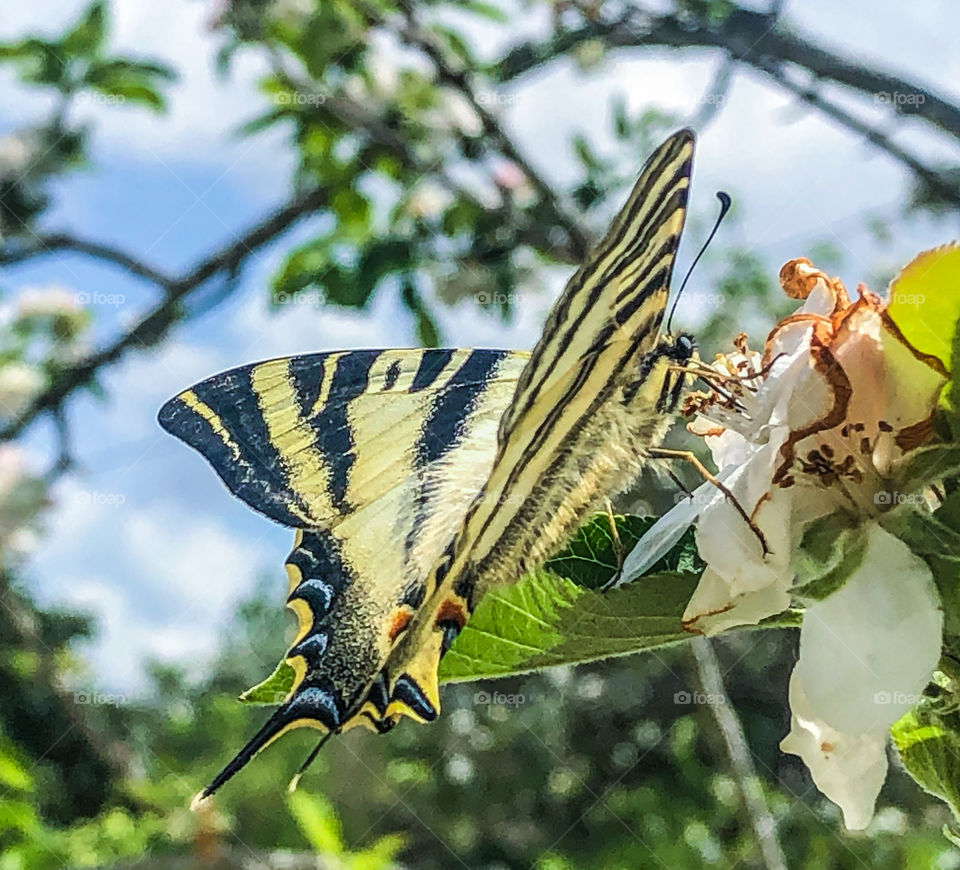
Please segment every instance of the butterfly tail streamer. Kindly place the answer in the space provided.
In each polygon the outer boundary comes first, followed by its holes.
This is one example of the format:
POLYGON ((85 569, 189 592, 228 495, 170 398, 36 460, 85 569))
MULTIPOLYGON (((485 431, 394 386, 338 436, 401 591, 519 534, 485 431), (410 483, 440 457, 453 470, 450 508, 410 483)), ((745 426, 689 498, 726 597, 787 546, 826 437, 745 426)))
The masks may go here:
MULTIPOLYGON (((289 729, 298 725, 308 724, 327 729, 323 724, 316 720, 305 722, 303 712, 297 709, 297 699, 293 698, 275 711, 262 727, 201 792, 196 795, 191 804, 191 809, 195 810, 232 778, 266 747, 289 729)), ((335 731, 327 730, 323 738, 310 755, 291 782, 291 791, 295 789, 296 783, 315 758, 321 747, 335 731)))
POLYGON ((290 781, 287 788, 288 793, 292 793, 296 791, 303 776, 312 764, 325 744, 335 732, 331 731, 324 735, 307 757, 290 781))

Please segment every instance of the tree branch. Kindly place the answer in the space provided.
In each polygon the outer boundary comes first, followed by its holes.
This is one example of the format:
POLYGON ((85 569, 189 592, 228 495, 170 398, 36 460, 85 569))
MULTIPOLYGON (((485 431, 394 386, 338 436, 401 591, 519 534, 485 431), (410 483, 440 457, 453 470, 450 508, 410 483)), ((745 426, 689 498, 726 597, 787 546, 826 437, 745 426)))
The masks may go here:
POLYGON ((422 51, 433 63, 440 83, 457 91, 465 97, 479 118, 485 135, 503 155, 517 165, 527 177, 556 223, 567 233, 576 261, 582 261, 590 249, 590 240, 581 228, 578 215, 572 213, 559 195, 526 158, 503 128, 498 116, 480 99, 471 72, 452 63, 443 47, 430 32, 419 25, 414 16, 412 6, 401 4, 402 16, 396 25, 399 36, 407 44, 422 51))
POLYGON ((887 102, 898 114, 921 118, 960 140, 960 107, 917 82, 851 61, 780 25, 774 15, 736 7, 721 23, 713 25, 672 15, 659 16, 640 9, 633 9, 620 19, 612 21, 587 21, 582 28, 561 30, 543 42, 528 42, 517 46, 491 67, 491 72, 501 83, 516 78, 574 49, 585 41, 600 39, 609 49, 646 46, 705 47, 721 49, 737 60, 767 73, 771 64, 790 63, 805 69, 818 78, 838 83, 874 97, 886 94, 887 102), (896 100, 895 94, 914 98, 896 100))
MULTIPOLYGON (((350 127, 366 132, 372 142, 390 150, 401 162, 403 166, 424 176, 433 175, 454 195, 481 209, 488 209, 475 194, 454 180, 442 163, 428 160, 418 156, 408 142, 392 128, 356 102, 337 96, 328 96, 325 101, 325 108, 350 127)), ((548 251, 558 260, 571 264, 578 264, 582 259, 574 245, 572 237, 568 243, 552 241, 545 229, 522 211, 511 205, 511 218, 517 241, 543 251, 548 251)))
POLYGON ((326 187, 317 187, 299 195, 264 220, 248 230, 234 241, 203 260, 180 277, 167 281, 165 296, 128 331, 98 351, 60 373, 23 413, 0 430, 0 440, 5 441, 16 437, 41 414, 58 408, 69 395, 79 388, 88 384, 102 367, 117 362, 131 347, 155 345, 183 315, 182 304, 188 296, 217 274, 235 272, 242 262, 301 218, 322 208, 327 204, 328 194, 326 187))
POLYGON ((0 250, 0 265, 12 265, 35 257, 63 251, 71 251, 82 254, 117 265, 134 275, 168 290, 174 283, 174 279, 130 254, 106 244, 79 238, 66 233, 53 233, 34 235, 32 240, 21 244, 13 240, 0 250))
POLYGON ((816 92, 813 88, 792 81, 778 68, 771 66, 769 73, 781 86, 795 94, 802 100, 851 130, 860 134, 870 142, 902 163, 946 200, 960 207, 960 185, 911 154, 882 132, 862 121, 816 92))

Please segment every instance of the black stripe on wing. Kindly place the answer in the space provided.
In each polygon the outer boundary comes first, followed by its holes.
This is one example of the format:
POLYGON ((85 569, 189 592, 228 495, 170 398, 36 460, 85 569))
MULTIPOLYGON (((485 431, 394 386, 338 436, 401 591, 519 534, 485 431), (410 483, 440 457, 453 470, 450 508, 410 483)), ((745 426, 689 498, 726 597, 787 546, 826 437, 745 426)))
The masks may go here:
MULTIPOLYGON (((494 350, 411 349, 407 350, 368 350, 318 353, 246 365, 208 378, 164 404, 158 415, 161 427, 202 454, 231 491, 256 510, 285 525, 297 528, 313 528, 336 521, 330 509, 342 517, 358 506, 348 504, 350 476, 363 445, 357 444, 348 409, 359 396, 381 397, 384 402, 398 401, 396 396, 422 394, 429 407, 418 443, 403 446, 416 455, 417 470, 446 454, 457 442, 465 419, 507 352, 494 350), (264 418, 263 395, 266 390, 269 404, 288 394, 297 411, 293 418, 284 415, 282 429, 287 432, 290 426, 303 426, 309 435, 302 443, 313 450, 318 472, 326 481, 328 505, 311 504, 291 480, 291 457, 278 450, 264 418), (371 369, 384 353, 397 355, 379 376, 371 379, 371 369), (450 376, 441 376, 455 354, 465 354, 465 361, 450 376)), ((297 453, 297 473, 303 478, 306 453, 297 453)), ((397 466, 397 475, 410 474, 410 469, 397 466)), ((398 458, 408 454, 399 449, 398 458)))
MULTIPOLYGON (((431 464, 443 458, 461 442, 467 422, 489 381, 493 378, 498 363, 507 355, 507 351, 474 350, 434 398, 429 414, 424 420, 419 440, 415 449, 415 463, 417 471, 421 472, 431 464)), ((405 542, 406 551, 410 553, 429 514, 430 490, 421 487, 417 494, 414 517, 405 542)))
POLYGON ((157 415, 161 427, 201 453, 233 493, 253 508, 278 522, 291 527, 302 527, 309 510, 299 494, 291 488, 279 453, 271 442, 250 377, 256 363, 213 376, 164 404, 157 415))
POLYGON ((381 352, 373 349, 340 354, 333 374, 329 395, 322 408, 316 414, 309 416, 317 401, 324 368, 304 357, 293 358, 290 364, 290 374, 301 412, 315 432, 315 443, 322 455, 329 472, 328 493, 332 506, 342 514, 350 513, 351 507, 346 500, 349 475, 355 461, 356 445, 347 415, 350 402, 367 391, 370 369, 381 352))

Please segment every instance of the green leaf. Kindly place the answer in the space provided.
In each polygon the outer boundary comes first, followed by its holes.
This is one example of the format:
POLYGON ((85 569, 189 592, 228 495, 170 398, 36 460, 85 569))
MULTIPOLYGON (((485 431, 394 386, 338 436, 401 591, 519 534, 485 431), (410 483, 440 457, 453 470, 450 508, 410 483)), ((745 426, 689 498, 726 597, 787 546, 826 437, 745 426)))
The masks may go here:
POLYGON ((343 855, 345 849, 340 822, 332 805, 325 797, 298 790, 290 794, 288 800, 291 812, 299 828, 318 855, 333 857, 343 855))
POLYGON ((149 63, 138 63, 115 59, 107 62, 91 64, 84 75, 83 83, 106 96, 116 98, 118 102, 127 102, 146 106, 159 112, 165 108, 164 98, 154 83, 159 79, 168 80, 175 77, 172 71, 161 65, 149 63))
POLYGON ((912 551, 925 560, 930 568, 939 594, 944 614, 944 632, 946 637, 960 637, 960 555, 960 506, 960 491, 953 491, 933 514, 921 508, 901 511, 892 511, 880 518, 882 526, 905 542, 912 551))
MULTIPOLYGON (((548 561, 545 567, 548 571, 591 589, 600 589, 608 583, 619 569, 621 562, 656 521, 656 517, 616 516, 615 520, 619 545, 614 538, 609 517, 605 514, 598 514, 576 533, 565 549, 548 561)), ((705 566, 697 554, 692 527, 667 554, 650 568, 648 574, 675 571, 700 573, 705 566)))
POLYGON ((888 314, 908 341, 921 352, 935 356, 945 363, 950 363, 957 323, 960 316, 960 245, 949 244, 921 253, 910 262, 890 284, 888 314))
POLYGON ((925 699, 915 709, 907 713, 892 726, 891 735, 905 769, 923 790, 943 800, 951 809, 956 819, 960 822, 960 736, 956 729, 957 714, 945 716, 938 712, 934 704, 925 699))
POLYGON ((366 850, 352 855, 349 862, 351 870, 392 870, 399 864, 396 860, 397 855, 407 846, 408 840, 403 834, 390 834, 382 837, 366 850))
POLYGON ((273 297, 275 302, 282 303, 289 301, 286 297, 290 296, 309 286, 323 276, 327 271, 335 268, 331 256, 329 238, 320 237, 294 249, 288 256, 280 271, 274 278, 272 282, 273 297))
POLYGON ((572 581, 542 570, 510 587, 487 594, 440 665, 441 681, 457 681, 507 676, 561 664, 585 662, 678 642, 688 637, 681 627, 681 616, 699 580, 697 574, 676 572, 648 575, 607 594, 580 586, 572 581))
POLYGON ((960 471, 960 444, 936 444, 911 450, 901 459, 892 464, 891 478, 900 481, 900 494, 910 494, 940 480, 957 475, 960 471))
MULTIPOLYGON (((696 554, 692 530, 662 559, 652 567, 650 574, 607 594, 597 591, 615 577, 619 563, 608 514, 597 514, 574 536, 569 545, 540 570, 510 587, 487 594, 439 667, 441 680, 463 680, 506 675, 566 663, 590 661, 671 643, 687 638, 679 621, 698 580, 703 566, 696 554)), ((282 661, 268 678, 239 697, 245 703, 274 705, 280 703, 293 686, 295 675, 292 668, 282 661)), ((623 554, 627 554, 656 519, 651 517, 617 516, 615 520, 623 554)))
POLYGON ((0 61, 9 60, 19 64, 21 75, 24 81, 55 86, 63 90, 67 90, 67 65, 62 53, 57 46, 39 38, 28 38, 16 43, 0 47, 0 61))
POLYGON ((295 670, 282 659, 272 674, 260 683, 242 693, 239 697, 240 702, 258 705, 279 705, 290 691, 295 681, 295 670))
POLYGON ((14 744, 4 738, 0 738, 0 786, 13 790, 28 791, 33 788, 33 782, 26 766, 19 757, 14 744))
POLYGON ((87 10, 79 22, 60 41, 59 48, 68 57, 87 56, 92 56, 102 47, 106 33, 106 14, 105 5, 101 2, 94 2, 87 10))
POLYGON ((916 509, 892 511, 881 516, 880 523, 887 530, 905 542, 915 554, 922 556, 936 556, 950 559, 955 562, 960 560, 960 532, 947 521, 950 517, 950 512, 956 509, 959 500, 957 494, 952 494, 944 505, 933 514, 923 509, 916 509))
POLYGON ((162 95, 155 89, 141 82, 127 81, 100 86, 94 86, 94 89, 108 97, 114 98, 118 103, 126 103, 145 106, 157 112, 165 110, 166 104, 162 95))
POLYGON ((491 3, 480 0, 466 0, 461 5, 465 9, 479 16, 498 23, 507 23, 509 20, 509 16, 506 11, 491 3))
POLYGON ((859 566, 866 551, 866 537, 862 528, 853 517, 845 519, 843 514, 833 514, 813 522, 807 529, 791 565, 797 576, 793 591, 795 595, 814 601, 822 600, 839 589, 859 566))

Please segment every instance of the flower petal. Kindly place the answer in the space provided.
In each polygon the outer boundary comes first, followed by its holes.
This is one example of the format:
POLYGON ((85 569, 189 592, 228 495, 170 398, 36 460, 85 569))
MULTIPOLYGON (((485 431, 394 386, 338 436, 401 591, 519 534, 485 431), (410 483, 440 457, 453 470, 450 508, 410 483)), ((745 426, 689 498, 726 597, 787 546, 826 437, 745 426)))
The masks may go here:
POLYGON ((831 728, 810 712, 810 705, 804 694, 802 684, 791 681, 790 691, 791 719, 791 731, 781 742, 780 747, 783 752, 800 756, 810 771, 815 784, 821 792, 842 808, 846 828, 857 830, 867 827, 873 815, 876 799, 886 777, 888 763, 885 748, 885 734, 848 735, 831 728))
POLYGON ((942 616, 929 567, 903 543, 875 523, 868 527, 864 559, 838 591, 807 609, 801 630, 800 657, 790 680, 791 731, 781 744, 783 751, 801 755, 820 791, 842 807, 848 828, 861 828, 868 823, 886 771, 885 739, 890 726, 918 701, 941 655, 942 616))

